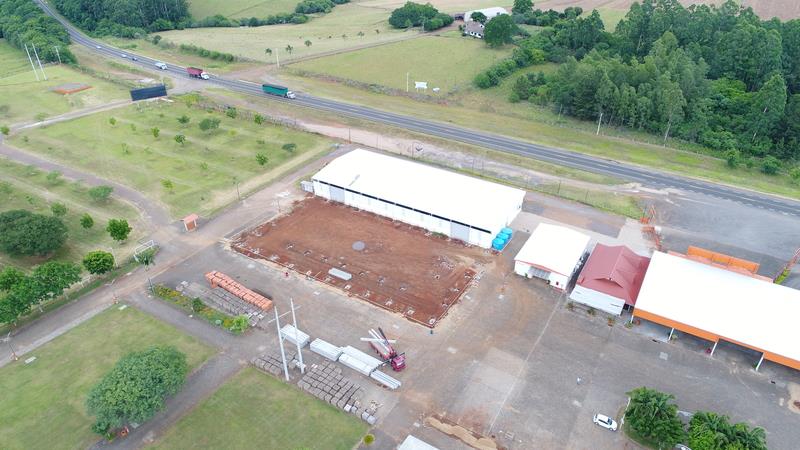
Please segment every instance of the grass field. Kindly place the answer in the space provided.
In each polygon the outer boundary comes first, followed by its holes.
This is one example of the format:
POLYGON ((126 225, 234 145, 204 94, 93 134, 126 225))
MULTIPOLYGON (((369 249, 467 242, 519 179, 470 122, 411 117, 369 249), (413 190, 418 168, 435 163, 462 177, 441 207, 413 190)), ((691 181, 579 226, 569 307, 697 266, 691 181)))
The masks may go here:
POLYGON ((406 31, 391 29, 387 21, 390 10, 365 7, 356 2, 337 6, 330 14, 314 18, 305 24, 297 25, 279 25, 258 27, 190 29, 158 33, 165 39, 176 44, 193 44, 203 48, 227 52, 254 60, 275 63, 276 53, 282 62, 324 53, 340 51, 387 42, 418 34, 418 30, 406 31), (265 52, 266 47, 272 49, 273 53, 269 56, 265 52), (286 49, 288 44, 294 48, 290 54, 286 49), (304 41, 310 41, 312 46, 306 46, 304 41))
POLYGON ((44 68, 47 80, 37 81, 25 54, 0 39, 0 125, 9 125, 17 123, 37 120, 65 113, 77 109, 99 105, 114 100, 124 99, 129 96, 126 90, 112 83, 96 79, 63 65, 48 66, 44 68), (90 89, 72 94, 63 95, 50 91, 56 86, 71 82, 82 83, 92 86, 90 89))
POLYGON ((294 64, 290 67, 311 72, 404 90, 406 89, 406 74, 409 73, 410 87, 414 90, 414 81, 428 81, 429 94, 433 88, 439 87, 442 95, 470 87, 472 79, 479 73, 497 61, 510 55, 510 48, 495 50, 488 48, 483 41, 460 37, 427 36, 416 39, 314 59, 294 64))
POLYGON ((172 327, 130 307, 122 311, 114 306, 26 356, 36 356, 36 361, 27 365, 20 361, 0 369, 0 428, 0 440, 4 449, 66 449, 87 448, 99 438, 90 429, 93 420, 86 412, 85 402, 89 389, 125 354, 159 344, 172 344, 185 353, 190 368, 195 368, 213 354, 213 350, 172 327))
POLYGON ((272 377, 249 367, 244 369, 188 415, 183 417, 154 448, 172 450, 205 448, 214 449, 248 449, 253 448, 282 449, 347 450, 353 449, 367 431, 367 425, 354 416, 345 413, 272 377))
POLYGON ((317 136, 274 125, 259 125, 242 117, 230 118, 223 114, 187 106, 182 100, 138 103, 132 106, 27 131, 10 139, 15 145, 124 183, 167 205, 176 218, 189 213, 208 214, 237 198, 237 183, 244 194, 265 184, 297 161, 303 161, 328 148, 330 142, 317 136), (198 125, 204 118, 215 118, 221 121, 219 129, 203 132, 198 125), (269 161, 263 166, 257 163, 256 154, 264 154, 269 161), (182 145, 173 140, 178 133, 186 136, 186 142, 182 145), (281 148, 288 143, 296 143, 296 149, 290 152, 281 148), (183 115, 189 116, 190 121, 186 126, 176 120, 183 115), (155 127, 161 131, 156 139, 151 130, 155 127), (115 125, 109 124, 112 116, 117 121, 115 125))
POLYGON ((189 12, 196 19, 200 19, 219 14, 228 17, 234 18, 247 17, 245 18, 254 17, 262 18, 279 13, 293 12, 299 0, 228 0, 224 1, 216 0, 193 0, 189 2, 189 12))
MULTIPOLYGON (((181 52, 177 47, 173 48, 168 48, 156 45, 144 39, 125 39, 106 36, 102 40, 113 46, 124 49, 132 53, 146 56, 166 62, 186 66, 192 66, 201 67, 213 74, 222 74, 233 71, 251 67, 253 63, 245 62, 227 62, 203 57, 193 54, 181 52)), ((217 50, 226 51, 223 48, 217 50)))
MULTIPOLYGON (((118 259, 130 253, 137 237, 142 233, 142 225, 139 220, 139 212, 131 206, 112 197, 106 202, 99 203, 92 200, 87 193, 88 187, 82 183, 59 179, 55 181, 49 181, 46 173, 35 168, 18 164, 4 158, 0 158, 0 200, 0 211, 23 209, 42 214, 51 215, 50 205, 57 201, 65 204, 68 211, 63 220, 68 229, 68 238, 66 244, 50 258, 80 262, 86 252, 94 250, 107 250, 112 247, 118 259), (105 226, 109 218, 126 218, 134 229, 127 243, 122 246, 113 241, 105 230, 105 226), (79 224, 80 217, 85 213, 90 214, 96 223, 91 229, 85 229, 79 224)), ((27 268, 45 261, 39 257, 16 258, 0 253, 0 266, 8 264, 23 268, 27 268)))
POLYGON ((699 153, 658 145, 658 136, 628 131, 603 128, 600 136, 595 135, 596 124, 560 116, 549 109, 524 102, 510 104, 504 91, 512 81, 508 80, 501 86, 482 92, 464 92, 445 104, 423 103, 406 97, 384 95, 322 80, 283 73, 282 77, 294 90, 312 92, 316 95, 374 107, 414 116, 492 132, 546 145, 700 178, 794 198, 800 198, 800 186, 792 182, 788 175, 770 176, 761 173, 758 168, 730 170, 723 160, 702 154, 701 147, 685 144, 687 148, 696 149, 699 153))

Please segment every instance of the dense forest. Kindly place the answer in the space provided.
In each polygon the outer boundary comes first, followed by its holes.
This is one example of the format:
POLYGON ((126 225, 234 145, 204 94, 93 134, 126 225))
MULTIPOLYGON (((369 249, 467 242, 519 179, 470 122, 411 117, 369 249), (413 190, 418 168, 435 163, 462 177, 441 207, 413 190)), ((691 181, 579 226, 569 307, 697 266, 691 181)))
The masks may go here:
POLYGON ((140 29, 150 31, 161 31, 175 28, 176 24, 189 18, 188 5, 187 0, 52 0, 53 4, 59 11, 63 15, 78 26, 88 31, 97 32, 103 31, 113 34, 120 34, 125 29, 140 29))
POLYGON ((517 23, 548 24, 538 33, 517 42, 512 58, 497 64, 475 79, 479 87, 490 87, 518 69, 546 60, 561 64, 555 74, 548 76, 534 73, 518 76, 513 85, 512 101, 526 100, 551 106, 560 113, 597 122, 601 126, 622 126, 661 134, 664 140, 675 137, 698 143, 724 153, 731 165, 752 161, 751 156, 765 158, 764 171, 771 174, 780 170, 777 160, 796 161, 800 155, 800 20, 781 22, 777 19, 763 21, 749 8, 743 8, 731 0, 719 6, 695 5, 685 8, 676 0, 646 0, 633 4, 613 33, 607 32, 597 11, 585 16, 579 8, 571 9, 569 14, 531 10, 513 16, 517 23))
POLYGON ((12 45, 23 50, 26 44, 30 47, 35 46, 40 59, 44 62, 58 61, 59 55, 63 62, 74 62, 75 58, 67 47, 70 41, 67 31, 54 19, 48 16, 33 2, 29 0, 1 0, 0 5, 0 37, 4 38, 12 45))

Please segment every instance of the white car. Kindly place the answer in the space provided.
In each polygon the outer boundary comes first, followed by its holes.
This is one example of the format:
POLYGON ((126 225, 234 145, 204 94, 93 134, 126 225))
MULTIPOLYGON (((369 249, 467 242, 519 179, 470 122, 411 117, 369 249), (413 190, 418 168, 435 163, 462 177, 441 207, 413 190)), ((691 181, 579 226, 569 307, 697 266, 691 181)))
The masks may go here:
POLYGON ((123 53, 119 55, 123 58, 128 58, 128 55, 123 53))
POLYGON ((593 422, 597 425, 612 431, 616 431, 618 427, 617 422, 611 418, 605 415, 601 414, 596 414, 593 418, 593 422))
POLYGON ((102 49, 103 48, 99 45, 96 45, 97 50, 98 49, 102 49))
POLYGON ((676 450, 691 450, 689 447, 683 444, 676 444, 674 448, 676 450))
POLYGON ((161 62, 156 62, 155 65, 158 68, 162 70, 167 70, 167 66, 165 63, 161 62))

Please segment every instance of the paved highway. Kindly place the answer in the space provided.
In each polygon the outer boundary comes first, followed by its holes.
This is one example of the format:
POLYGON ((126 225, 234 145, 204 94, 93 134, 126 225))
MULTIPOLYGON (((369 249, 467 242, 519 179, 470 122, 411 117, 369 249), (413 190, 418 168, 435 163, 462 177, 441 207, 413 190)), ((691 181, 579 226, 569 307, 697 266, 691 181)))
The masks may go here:
MULTIPOLYGON (((667 187, 690 191, 721 199, 733 201, 785 214, 800 216, 800 202, 680 176, 560 149, 552 148, 491 133, 461 127, 322 98, 306 94, 298 94, 297 98, 292 100, 269 96, 273 99, 355 118, 364 119, 442 138, 533 158, 551 163, 611 176, 624 180, 638 182, 648 186, 659 188, 667 187)), ((50 6, 41 0, 34 0, 44 11, 55 18, 65 26, 74 42, 84 46, 94 52, 110 58, 121 58, 124 53, 128 58, 137 57, 135 63, 153 69, 156 60, 115 48, 89 38, 52 10, 50 6)), ((258 84, 240 80, 234 80, 210 74, 209 83, 247 94, 265 96, 258 84)), ((184 67, 167 63, 166 71, 176 75, 188 77, 184 67)))

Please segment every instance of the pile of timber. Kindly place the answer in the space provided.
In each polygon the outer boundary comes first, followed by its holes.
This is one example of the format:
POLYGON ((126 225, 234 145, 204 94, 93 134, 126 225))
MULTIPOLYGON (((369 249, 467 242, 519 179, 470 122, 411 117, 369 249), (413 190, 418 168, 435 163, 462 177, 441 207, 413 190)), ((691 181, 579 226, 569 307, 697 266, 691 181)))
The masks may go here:
POLYGON ((269 310, 272 306, 272 301, 262 295, 255 292, 247 288, 234 280, 230 277, 218 271, 212 271, 204 275, 212 288, 221 288, 235 296, 263 310, 269 310))

